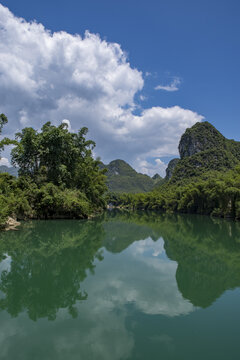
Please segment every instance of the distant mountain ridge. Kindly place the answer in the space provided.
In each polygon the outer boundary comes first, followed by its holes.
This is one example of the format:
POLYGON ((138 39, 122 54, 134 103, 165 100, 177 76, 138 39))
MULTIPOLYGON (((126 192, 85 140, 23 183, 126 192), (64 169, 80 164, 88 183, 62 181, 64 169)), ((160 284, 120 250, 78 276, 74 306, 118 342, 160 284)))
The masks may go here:
POLYGON ((210 171, 216 171, 223 172, 227 170, 235 168, 240 162, 240 142, 227 139, 212 125, 208 121, 196 123, 193 127, 187 129, 180 139, 178 150, 179 148, 180 159, 174 159, 169 162, 166 172, 168 181, 170 178, 172 182, 178 182, 182 180, 201 176, 210 171))
POLYGON ((18 175, 18 169, 14 167, 9 167, 5 165, 0 165, 0 173, 9 173, 9 174, 17 177, 18 175))
MULTIPOLYGON (((158 187, 169 180, 172 183, 180 183, 188 181, 194 178, 198 178, 203 176, 207 177, 208 173, 213 171, 222 172, 233 169, 240 164, 240 142, 233 140, 226 139, 213 125, 206 121, 197 123, 193 126, 185 131, 181 138, 178 146, 180 158, 175 158, 170 161, 166 170, 166 176, 164 180, 158 173, 152 177, 139 173, 131 167, 128 163, 123 160, 117 159, 112 161, 107 165, 100 163, 100 168, 107 169, 106 175, 108 188, 110 192, 123 193, 143 193, 148 192, 158 187)), ((0 168, 0 172, 7 172, 16 177, 18 172, 16 168, 2 165, 0 168)))
MULTIPOLYGON (((152 178, 148 175, 139 173, 131 167, 128 163, 123 160, 118 159, 114 160, 107 165, 100 163, 100 169, 106 168, 107 170, 106 177, 107 175, 107 183, 109 191, 114 192, 122 192, 131 193, 146 192, 150 191, 156 186, 160 184, 163 180, 159 174, 155 174, 152 178)), ((18 177, 18 169, 12 167, 8 167, 4 165, 0 165, 0 173, 6 172, 14 176, 18 177)))
POLYGON ((149 175, 139 173, 131 167, 128 163, 123 160, 118 159, 112 161, 107 165, 101 163, 100 166, 102 168, 106 168, 107 170, 106 174, 107 178, 107 184, 110 192, 121 192, 132 193, 147 192, 152 190, 156 185, 162 183, 160 182, 164 180, 159 176, 161 175, 155 174, 152 179, 149 175))

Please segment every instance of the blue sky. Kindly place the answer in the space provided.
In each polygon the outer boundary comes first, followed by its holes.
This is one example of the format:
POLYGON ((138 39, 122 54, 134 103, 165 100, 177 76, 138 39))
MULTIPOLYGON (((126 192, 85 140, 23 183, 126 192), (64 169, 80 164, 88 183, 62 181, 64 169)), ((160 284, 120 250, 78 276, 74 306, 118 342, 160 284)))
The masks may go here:
MULTIPOLYGON (((240 62, 240 2, 236 0, 200 1, 191 0, 139 1, 132 0, 112 1, 47 1, 35 2, 27 0, 16 1, 12 0, 4 1, 0 3, 9 9, 14 16, 23 18, 28 22, 35 20, 52 32, 63 31, 70 34, 80 34, 83 38, 86 30, 93 34, 99 34, 100 39, 110 43, 117 43, 126 54, 126 61, 132 70, 136 68, 141 77, 131 81, 136 85, 130 91, 130 95, 134 100, 134 107, 129 99, 118 104, 121 109, 131 108, 131 116, 141 116, 141 122, 150 124, 146 130, 143 125, 133 121, 131 129, 126 126, 120 130, 121 136, 127 134, 130 147, 125 152, 127 141, 121 149, 121 138, 115 139, 116 146, 110 140, 108 148, 105 140, 101 145, 101 131, 96 127, 97 136, 94 132, 94 123, 88 120, 88 113, 83 110, 87 124, 82 124, 83 120, 80 120, 81 125, 89 126, 90 134, 99 144, 96 149, 96 155, 101 155, 104 161, 111 161, 113 156, 123 158, 141 171, 152 173, 160 166, 163 173, 164 166, 160 161, 165 162, 176 154, 173 143, 165 138, 166 132, 170 135, 174 128, 174 123, 182 119, 181 127, 176 124, 177 132, 172 135, 176 144, 185 124, 190 126, 200 118, 194 115, 182 113, 175 115, 183 110, 171 111, 172 123, 162 127, 163 119, 159 123, 159 143, 163 142, 161 149, 154 145, 152 149, 148 148, 145 153, 141 149, 141 143, 146 148, 151 141, 150 123, 153 115, 148 113, 147 120, 142 116, 145 109, 168 109, 176 106, 203 117, 210 122, 227 137, 240 140, 239 104, 240 94, 239 86, 240 80, 239 66, 240 62), (145 143, 143 139, 144 134, 149 135, 145 143), (134 123, 138 129, 135 137, 134 123), (116 149, 119 153, 119 157, 115 151, 110 149, 116 149), (144 129, 141 134, 139 128, 144 129)), ((73 113, 65 111, 63 118, 69 119, 73 128, 77 128, 73 113)), ((35 118, 25 104, 22 109, 18 108, 18 113, 35 118)), ((120 129, 120 121, 131 122, 129 114, 124 114, 124 120, 118 118, 118 125, 114 125, 116 129, 120 129)), ((26 119, 14 124, 16 128, 29 124, 26 119)), ((157 133, 158 122, 154 117, 153 124, 157 133)), ((165 110, 159 115, 165 118, 168 122, 168 113, 165 117, 165 110)), ((116 118, 117 111, 115 107, 111 110, 116 118)), ((5 113, 8 109, 3 102, 2 107, 5 113)), ((9 126, 9 132, 13 132, 14 127, 9 126)), ((10 121, 14 114, 7 114, 10 121)), ((118 86, 123 86, 118 78, 118 86)), ((15 42, 12 49, 19 45, 15 42)), ((27 104, 26 97, 22 103, 27 104)), ((129 77, 123 73, 123 78, 129 77)), ((32 126, 37 126, 34 120, 32 126)), ((127 85, 123 85, 126 92, 127 85)))

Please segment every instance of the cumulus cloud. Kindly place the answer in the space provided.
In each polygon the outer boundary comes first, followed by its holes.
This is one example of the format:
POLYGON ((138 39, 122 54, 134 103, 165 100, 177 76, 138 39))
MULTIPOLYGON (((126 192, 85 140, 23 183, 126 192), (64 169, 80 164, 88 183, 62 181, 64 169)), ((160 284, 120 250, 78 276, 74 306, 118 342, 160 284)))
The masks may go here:
POLYGON ((10 166, 10 163, 8 159, 4 157, 3 157, 1 158, 0 159, 0 167, 1 165, 10 166))
POLYGON ((138 158, 134 163, 134 167, 140 172, 144 174, 146 174, 152 177, 154 175, 157 173, 161 176, 164 177, 167 166, 167 164, 163 162, 160 158, 154 159, 154 161, 153 163, 148 161, 144 159, 138 158))
POLYGON ((63 118, 62 123, 67 125, 69 131, 71 131, 71 124, 69 120, 68 119, 64 119, 63 118))
POLYGON ((178 91, 179 90, 179 86, 181 82, 179 78, 177 77, 175 77, 169 85, 159 85, 155 87, 155 90, 164 90, 170 92, 178 91))
POLYGON ((0 111, 5 113, 9 119, 9 123, 4 131, 10 136, 25 126, 32 126, 39 129, 46 121, 50 121, 54 124, 60 124, 63 119, 70 121, 72 131, 76 131, 81 127, 86 125, 89 129, 89 135, 97 144, 96 153, 105 163, 120 157, 133 165, 137 158, 144 160, 150 156, 159 158, 163 156, 176 155, 179 138, 186 128, 192 126, 196 121, 201 121, 203 117, 192 111, 176 106, 169 108, 155 107, 143 110, 139 115, 135 115, 136 104, 135 99, 136 95, 140 96, 144 85, 143 74, 138 70, 131 67, 125 54, 118 43, 108 43, 97 35, 86 32, 84 36, 69 34, 63 31, 52 33, 36 22, 27 22, 23 19, 14 16, 7 8, 0 5, 0 79, 1 83, 0 92, 0 111))

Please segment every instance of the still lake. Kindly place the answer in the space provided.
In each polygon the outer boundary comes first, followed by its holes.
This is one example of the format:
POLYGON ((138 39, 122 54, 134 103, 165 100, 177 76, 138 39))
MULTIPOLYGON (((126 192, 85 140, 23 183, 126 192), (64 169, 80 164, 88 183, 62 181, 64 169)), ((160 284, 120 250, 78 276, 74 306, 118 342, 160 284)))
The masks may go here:
POLYGON ((93 220, 79 221, 75 220, 37 221, 23 223, 19 231, 1 232, 0 240, 0 359, 43 360, 67 359, 100 360, 137 359, 148 360, 239 360, 240 356, 240 223, 202 216, 174 215, 141 212, 133 213, 110 211, 93 220))

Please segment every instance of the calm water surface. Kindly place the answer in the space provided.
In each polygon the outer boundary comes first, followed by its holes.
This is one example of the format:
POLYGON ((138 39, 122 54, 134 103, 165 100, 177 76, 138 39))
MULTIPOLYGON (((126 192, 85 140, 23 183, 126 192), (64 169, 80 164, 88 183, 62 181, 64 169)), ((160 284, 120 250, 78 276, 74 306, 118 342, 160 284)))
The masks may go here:
POLYGON ((100 360, 136 359, 153 360, 215 360, 239 360, 240 356, 240 223, 220 220, 213 220, 207 217, 139 213, 109 212, 97 219, 89 221, 36 221, 23 224, 20 231, 0 233, 0 359, 43 360, 67 359, 100 360))

